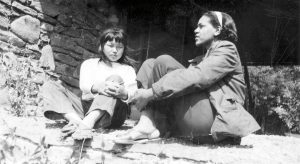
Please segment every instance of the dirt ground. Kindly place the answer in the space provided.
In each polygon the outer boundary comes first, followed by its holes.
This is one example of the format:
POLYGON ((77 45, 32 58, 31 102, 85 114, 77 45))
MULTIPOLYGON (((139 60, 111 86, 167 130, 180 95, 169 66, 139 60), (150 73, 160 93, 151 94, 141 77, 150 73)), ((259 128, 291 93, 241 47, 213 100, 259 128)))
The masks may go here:
POLYGON ((243 138, 240 146, 199 145, 195 145, 174 139, 167 139, 145 144, 138 144, 126 146, 114 144, 112 140, 116 135, 122 133, 127 129, 133 126, 134 121, 128 119, 124 126, 120 129, 102 132, 95 132, 93 140, 83 141, 75 141, 70 138, 63 140, 60 139, 60 129, 63 125, 47 120, 42 117, 15 117, 0 109, 0 148, 1 152, 0 157, 0 163, 22 163, 25 161, 40 163, 121 163, 160 163, 219 163, 257 163, 287 163, 292 164, 300 163, 300 138, 292 136, 258 135, 252 134, 243 138))

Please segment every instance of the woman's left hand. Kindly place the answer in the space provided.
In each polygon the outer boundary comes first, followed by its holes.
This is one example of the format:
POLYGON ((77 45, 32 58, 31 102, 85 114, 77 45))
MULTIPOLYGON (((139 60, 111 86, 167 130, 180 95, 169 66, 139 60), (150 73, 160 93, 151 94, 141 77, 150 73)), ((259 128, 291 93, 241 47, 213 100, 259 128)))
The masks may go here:
POLYGON ((124 85, 114 82, 110 82, 110 84, 106 86, 105 92, 111 96, 119 98, 125 100, 128 98, 128 93, 124 86, 124 85))
POLYGON ((139 111, 143 110, 143 109, 148 103, 150 101, 153 99, 154 99, 154 94, 152 89, 138 89, 135 93, 132 100, 132 108, 133 108, 139 111))

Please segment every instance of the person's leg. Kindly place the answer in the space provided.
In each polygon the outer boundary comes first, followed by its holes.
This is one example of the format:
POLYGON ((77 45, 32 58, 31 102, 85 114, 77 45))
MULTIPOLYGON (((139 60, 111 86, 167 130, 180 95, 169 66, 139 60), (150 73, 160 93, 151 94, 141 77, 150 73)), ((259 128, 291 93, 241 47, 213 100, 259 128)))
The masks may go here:
POLYGON ((211 129, 214 119, 214 111, 212 106, 211 105, 206 92, 196 92, 174 99, 172 106, 172 112, 174 112, 175 119, 172 123, 176 128, 173 129, 173 134, 177 136, 189 137, 191 138, 199 136, 206 136, 210 134, 211 129))
POLYGON ((162 55, 153 60, 153 58, 145 60, 143 63, 137 74, 137 81, 141 83, 142 84, 142 88, 147 89, 147 88, 151 88, 152 84, 159 80, 162 77, 169 72, 174 71, 172 70, 181 69, 185 67, 177 61, 172 57, 169 55, 162 55))
MULTIPOLYGON (((162 55, 154 59, 149 59, 144 62, 141 67, 137 75, 137 81, 141 83, 142 88, 146 89, 151 88, 152 84, 159 80, 162 77, 173 70, 180 69, 184 68, 184 66, 182 65, 172 57, 168 55, 162 55)), ((157 128, 156 127, 155 120, 154 116, 157 115, 155 111, 150 107, 150 108, 142 110, 141 113, 140 119, 138 123, 133 129, 133 130, 128 133, 125 134, 118 137, 117 140, 122 142, 126 140, 134 140, 140 137, 141 136, 149 135, 149 137, 157 137, 159 136, 159 132, 157 128)), ((162 118, 157 118, 159 119, 163 118, 166 119, 162 115, 158 115, 162 118)))
POLYGON ((65 119, 68 121, 79 122, 83 119, 84 115, 84 114, 80 98, 64 87, 58 82, 47 82, 42 86, 41 90, 41 94, 43 98, 43 104, 44 116, 49 119, 54 120, 58 120, 65 119))
MULTIPOLYGON (((106 128, 112 124, 115 126, 121 126, 124 122, 126 118, 128 109, 127 105, 125 103, 118 99, 113 97, 109 97, 104 95, 97 95, 94 99, 83 120, 83 123, 88 126, 86 127, 93 128, 106 128)), ((121 83, 123 82, 123 80, 120 76, 116 75, 113 75, 109 77, 105 80, 121 83)))

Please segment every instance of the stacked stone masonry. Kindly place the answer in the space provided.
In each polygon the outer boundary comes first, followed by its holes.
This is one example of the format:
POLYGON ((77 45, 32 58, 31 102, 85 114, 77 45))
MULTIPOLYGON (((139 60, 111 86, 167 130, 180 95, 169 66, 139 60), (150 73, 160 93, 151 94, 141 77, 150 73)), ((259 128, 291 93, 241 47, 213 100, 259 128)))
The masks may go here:
POLYGON ((116 10, 112 4, 105 0, 44 0, 0 0, 0 53, 11 52, 21 56, 30 56, 36 59, 48 60, 55 59, 55 68, 51 65, 51 61, 42 61, 43 67, 47 67, 60 75, 61 79, 66 83, 69 88, 78 93, 78 74, 80 66, 83 60, 97 56, 98 36, 101 31, 108 26, 118 24, 118 20, 116 10), (51 57, 43 57, 41 56, 53 56, 51 57), (109 18, 117 18, 112 20, 109 18))

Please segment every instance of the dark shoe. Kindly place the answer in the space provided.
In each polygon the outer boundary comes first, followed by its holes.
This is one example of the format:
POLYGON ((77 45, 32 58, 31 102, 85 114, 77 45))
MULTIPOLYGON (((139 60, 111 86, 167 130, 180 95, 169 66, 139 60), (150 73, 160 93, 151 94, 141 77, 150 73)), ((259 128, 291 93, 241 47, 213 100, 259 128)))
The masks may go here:
POLYGON ((74 123, 70 122, 62 128, 61 131, 62 135, 61 133, 61 139, 63 139, 71 135, 75 132, 78 127, 78 125, 74 123))
POLYGON ((226 145, 240 145, 241 143, 241 137, 227 137, 229 138, 225 138, 225 139, 218 142, 217 143, 217 144, 226 145))

